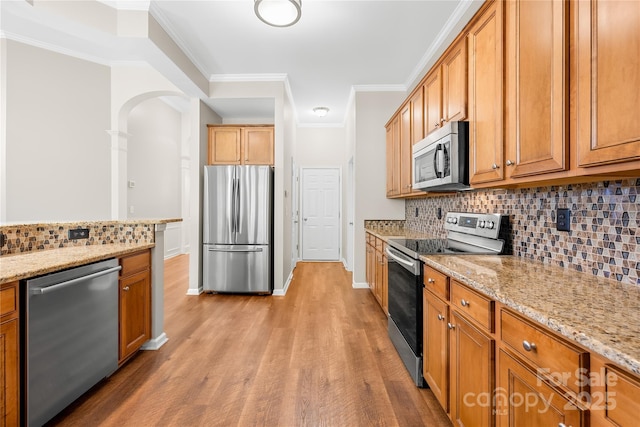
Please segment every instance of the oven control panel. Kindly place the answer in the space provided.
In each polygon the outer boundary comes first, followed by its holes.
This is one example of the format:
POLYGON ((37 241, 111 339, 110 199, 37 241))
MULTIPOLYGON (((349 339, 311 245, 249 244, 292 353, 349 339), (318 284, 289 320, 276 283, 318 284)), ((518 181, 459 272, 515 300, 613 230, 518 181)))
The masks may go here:
POLYGON ((460 213, 462 212, 450 212, 446 214, 444 228, 449 231, 452 231, 495 239, 499 236, 501 225, 504 221, 508 221, 508 216, 500 214, 460 213))

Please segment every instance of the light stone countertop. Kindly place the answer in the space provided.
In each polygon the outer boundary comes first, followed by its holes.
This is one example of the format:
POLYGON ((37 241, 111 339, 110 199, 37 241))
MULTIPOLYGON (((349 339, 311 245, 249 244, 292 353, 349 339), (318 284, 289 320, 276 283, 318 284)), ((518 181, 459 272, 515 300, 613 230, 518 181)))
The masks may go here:
POLYGON ((514 310, 548 327, 563 336, 604 357, 640 375, 640 286, 625 284, 529 259, 505 255, 500 256, 488 255, 428 255, 420 258, 428 265, 440 271, 514 310))
POLYGON ((394 228, 389 229, 371 228, 365 228, 365 231, 385 241, 385 242, 389 239, 397 238, 398 239, 423 239, 436 238, 435 236, 425 233, 414 231, 402 229, 394 228))
POLYGON ((77 246, 9 255, 0 256, 0 284, 4 283, 38 276, 90 263, 121 256, 154 247, 156 244, 120 244, 95 245, 77 246))
POLYGON ((142 218, 138 219, 114 220, 101 220, 79 221, 54 221, 30 222, 0 223, 0 227, 11 227, 13 228, 21 226, 38 227, 62 226, 69 227, 95 225, 102 225, 106 226, 115 225, 137 224, 141 225, 164 224, 183 221, 182 218, 160 218, 156 219, 148 218, 142 218))
MULTIPOLYGON (((533 320, 546 326, 565 337, 635 373, 640 375, 640 286, 626 284, 525 258, 506 255, 430 255, 420 257, 424 263, 440 271, 533 320)), ((368 228, 367 231, 386 241, 390 238, 432 238, 422 233, 406 232, 402 230, 386 231, 368 228)))

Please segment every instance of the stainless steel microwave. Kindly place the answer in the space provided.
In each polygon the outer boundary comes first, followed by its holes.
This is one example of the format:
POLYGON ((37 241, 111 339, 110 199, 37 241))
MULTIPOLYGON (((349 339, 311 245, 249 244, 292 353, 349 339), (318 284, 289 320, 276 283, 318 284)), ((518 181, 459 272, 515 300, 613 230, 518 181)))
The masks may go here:
POLYGON ((440 129, 434 131, 413 146, 412 152, 413 164, 413 188, 426 191, 456 191, 469 189, 469 153, 468 122, 454 121, 446 124, 440 129))

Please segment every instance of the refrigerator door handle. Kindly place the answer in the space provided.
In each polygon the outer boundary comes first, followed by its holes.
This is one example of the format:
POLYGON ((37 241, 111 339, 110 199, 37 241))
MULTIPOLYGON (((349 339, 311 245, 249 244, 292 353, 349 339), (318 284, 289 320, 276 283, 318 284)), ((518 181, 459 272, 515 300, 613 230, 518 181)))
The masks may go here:
POLYGON ((237 214, 236 211, 237 189, 237 179, 233 178, 232 180, 232 184, 231 207, 231 215, 230 219, 231 223, 231 229, 232 233, 233 233, 237 232, 236 219, 237 214))
POLYGON ((236 190, 235 205, 236 203, 235 212, 235 229, 236 233, 240 233, 240 200, 241 196, 240 191, 241 191, 240 178, 236 179, 236 190))
POLYGON ((209 248, 208 251, 211 252, 263 252, 263 248, 245 249, 234 249, 214 248, 209 248))

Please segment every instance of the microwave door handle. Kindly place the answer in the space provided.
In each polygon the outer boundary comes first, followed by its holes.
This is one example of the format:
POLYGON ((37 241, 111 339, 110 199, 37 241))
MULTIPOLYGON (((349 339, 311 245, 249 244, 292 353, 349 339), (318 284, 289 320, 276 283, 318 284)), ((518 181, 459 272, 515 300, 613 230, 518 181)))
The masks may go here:
POLYGON ((442 145, 438 144, 434 153, 434 169, 436 177, 436 178, 440 178, 442 177, 442 173, 439 167, 441 164, 443 159, 442 152, 442 145))

